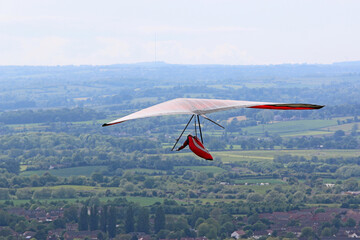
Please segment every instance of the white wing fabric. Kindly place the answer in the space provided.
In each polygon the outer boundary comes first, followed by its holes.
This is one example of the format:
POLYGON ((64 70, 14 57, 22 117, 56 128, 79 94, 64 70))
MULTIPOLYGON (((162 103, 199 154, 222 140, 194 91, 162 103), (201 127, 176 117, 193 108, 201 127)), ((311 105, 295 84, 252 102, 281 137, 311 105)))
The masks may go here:
POLYGON ((135 119, 150 117, 169 115, 189 114, 190 115, 204 115, 210 113, 227 110, 241 108, 257 108, 264 109, 287 110, 305 110, 318 109, 324 107, 320 105, 306 104, 290 104, 278 103, 264 102, 244 101, 230 100, 208 99, 177 98, 172 100, 161 103, 126 116, 115 120, 108 123, 103 124, 103 126, 107 126, 116 124, 135 119))

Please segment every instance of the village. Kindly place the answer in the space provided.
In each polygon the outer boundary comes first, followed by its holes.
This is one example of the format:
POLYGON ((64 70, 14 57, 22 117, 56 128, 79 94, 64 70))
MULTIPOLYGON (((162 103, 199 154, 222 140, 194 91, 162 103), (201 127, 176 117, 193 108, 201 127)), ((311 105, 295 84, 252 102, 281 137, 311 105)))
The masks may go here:
MULTIPOLYGON (((269 237, 284 237, 296 239, 304 239, 306 232, 320 233, 321 239, 351 239, 360 238, 360 230, 359 226, 360 216, 360 210, 356 209, 334 208, 323 208, 312 208, 282 212, 263 213, 241 218, 241 221, 234 219, 237 224, 244 226, 231 233, 229 238, 238 239, 246 238, 259 239, 265 239, 269 237), (253 231, 248 227, 255 222, 262 222, 264 226, 269 226, 265 229, 259 225, 258 229, 253 231)), ((64 228, 53 229, 47 232, 46 240, 61 239, 67 240, 80 239, 105 239, 105 234, 101 230, 87 231, 79 231, 78 223, 66 223, 64 228)), ((64 217, 64 209, 60 209, 47 211, 39 207, 34 210, 26 210, 23 208, 10 208, 6 211, 12 215, 22 216, 28 221, 36 221, 40 223, 50 223, 64 217)), ((0 227, 0 236, 12 236, 12 239, 33 239, 36 233, 35 231, 17 232, 9 227, 0 227)), ((148 240, 152 239, 152 235, 139 232, 133 232, 129 234, 138 240, 148 240)), ((209 238, 203 237, 197 237, 193 238, 185 237, 179 240, 206 240, 209 238)), ((174 240, 166 238, 162 240, 174 240)), ((122 239, 117 237, 114 239, 122 239)))

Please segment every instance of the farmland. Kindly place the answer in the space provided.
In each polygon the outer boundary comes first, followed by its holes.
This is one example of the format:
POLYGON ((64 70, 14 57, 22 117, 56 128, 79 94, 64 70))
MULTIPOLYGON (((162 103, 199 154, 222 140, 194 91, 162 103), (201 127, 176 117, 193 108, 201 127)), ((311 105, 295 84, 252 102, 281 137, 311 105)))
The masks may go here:
MULTIPOLYGON (((50 74, 42 68, 32 69, 25 78, 16 76, 16 71, 7 68, 0 74, 5 88, 0 91, 2 99, 0 117, 0 218, 13 229, 23 231, 55 229, 55 224, 75 223, 80 224, 84 218, 100 219, 102 213, 112 214, 114 226, 119 239, 131 239, 131 232, 139 230, 138 219, 149 219, 151 223, 147 231, 154 239, 194 237, 205 229, 206 234, 215 231, 209 239, 225 239, 235 230, 242 230, 249 234, 259 229, 266 230, 271 228, 271 222, 258 218, 262 214, 300 211, 315 207, 318 213, 341 207, 342 211, 358 211, 360 199, 355 193, 360 190, 360 137, 358 128, 360 111, 356 99, 360 99, 357 68, 347 67, 351 72, 335 66, 256 66, 252 67, 182 66, 164 64, 163 66, 97 66, 65 67, 50 74), (214 157, 214 161, 206 161, 197 157, 188 148, 178 152, 170 150, 190 116, 169 116, 142 119, 104 128, 102 124, 158 103, 180 97, 209 98, 260 101, 313 103, 327 106, 319 111, 273 111, 257 109, 238 109, 210 114, 210 118, 226 128, 222 129, 210 122, 201 118, 205 146, 214 157), (4 212, 14 207, 32 212, 65 208, 63 220, 50 223, 17 219, 21 224, 10 222, 12 218, 4 212), (155 229, 155 217, 163 214, 166 223, 158 233, 155 229), (125 228, 132 218, 136 222, 133 230, 125 228), (45 86, 35 84, 43 82, 45 86)), ((334 235, 349 223, 344 220, 339 226, 332 222, 326 223, 334 235)), ((183 143, 187 134, 195 134, 192 122, 177 146, 183 143)), ((322 229, 318 229, 317 236, 323 236, 322 229)), ((109 238, 105 230, 104 239, 109 238)))

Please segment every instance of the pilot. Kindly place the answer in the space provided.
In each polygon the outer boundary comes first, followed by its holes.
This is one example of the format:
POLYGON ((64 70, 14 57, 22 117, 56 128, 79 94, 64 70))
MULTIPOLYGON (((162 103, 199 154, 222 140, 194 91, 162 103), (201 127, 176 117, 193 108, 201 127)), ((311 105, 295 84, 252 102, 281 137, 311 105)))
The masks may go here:
POLYGON ((196 138, 197 139, 196 135, 195 137, 190 134, 189 134, 186 139, 182 146, 177 149, 177 151, 179 151, 183 149, 187 146, 189 145, 189 138, 196 138))

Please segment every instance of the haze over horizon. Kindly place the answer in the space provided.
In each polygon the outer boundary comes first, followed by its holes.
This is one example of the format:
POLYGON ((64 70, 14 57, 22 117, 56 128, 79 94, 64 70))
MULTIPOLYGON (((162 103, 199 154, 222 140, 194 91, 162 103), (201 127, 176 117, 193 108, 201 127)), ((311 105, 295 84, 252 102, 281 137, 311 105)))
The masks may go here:
POLYGON ((223 1, 208 0, 192 1, 173 1, 157 0, 153 1, 137 0, 129 2, 121 2, 110 0, 102 2, 92 1, 56 1, 36 0, 31 2, 22 0, 14 1, 0 0, 0 65, 102 65, 147 62, 155 62, 155 37, 156 39, 156 60, 173 64, 209 64, 254 65, 296 63, 316 63, 325 64, 339 62, 360 60, 360 31, 360 17, 357 11, 360 6, 360 2, 354 0, 288 1, 282 0, 268 1, 264 0, 250 1, 227 0, 223 1))

